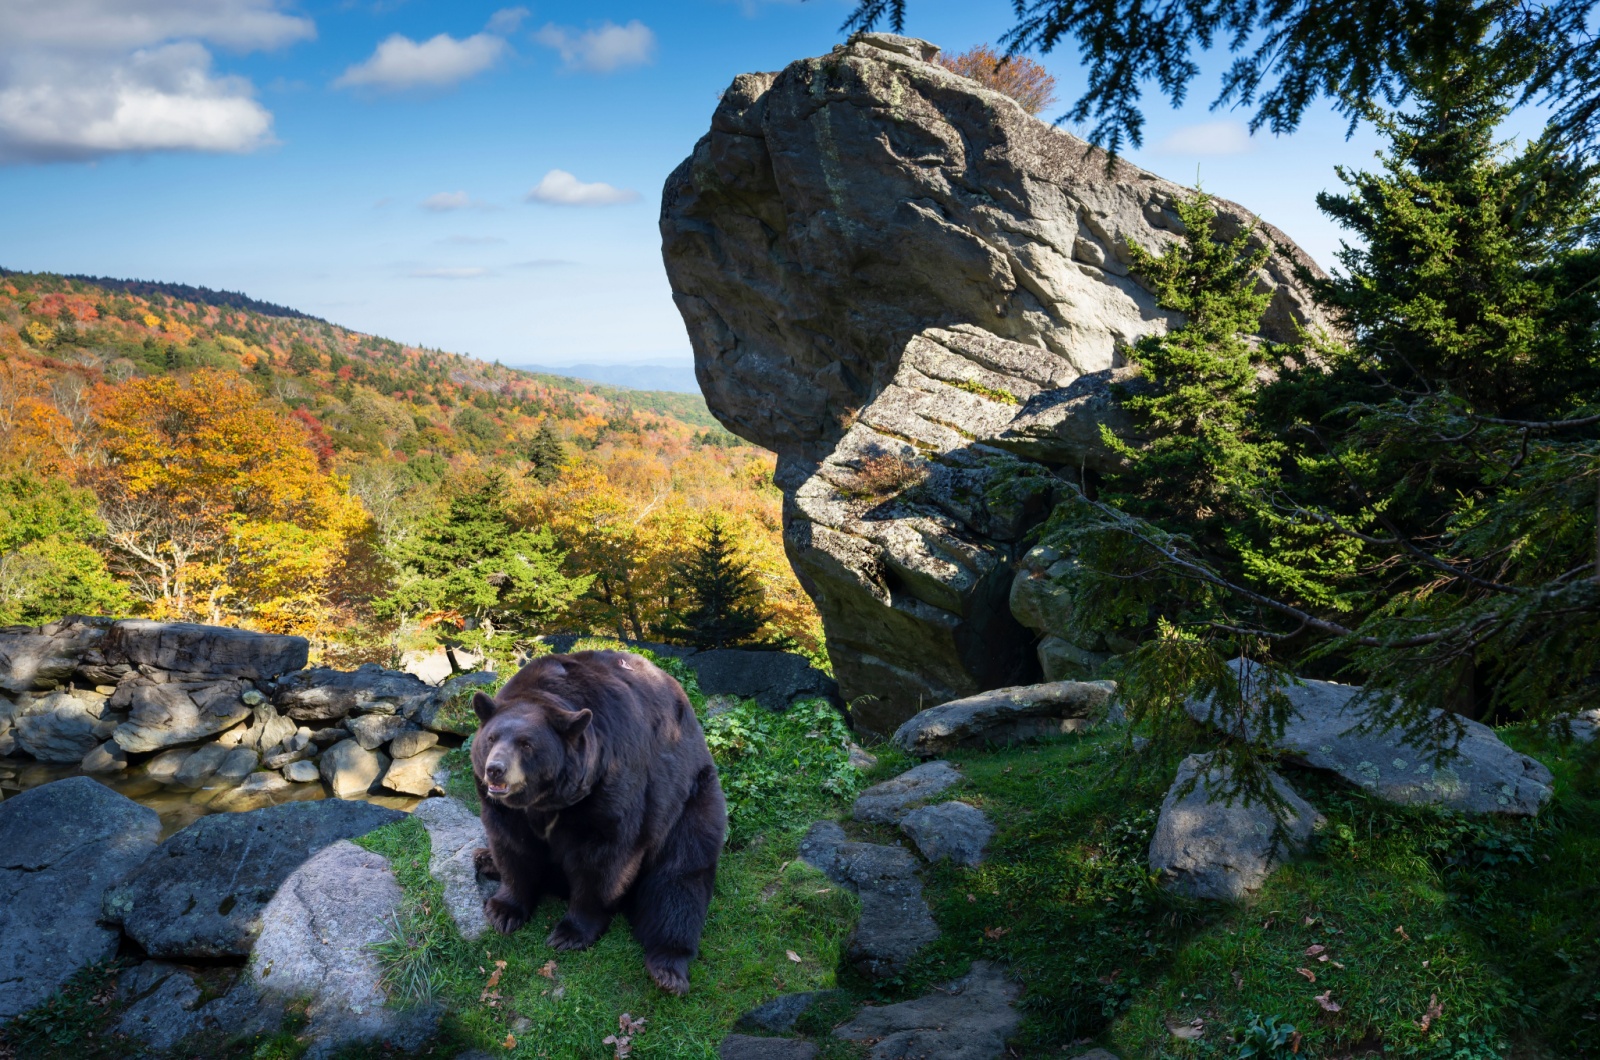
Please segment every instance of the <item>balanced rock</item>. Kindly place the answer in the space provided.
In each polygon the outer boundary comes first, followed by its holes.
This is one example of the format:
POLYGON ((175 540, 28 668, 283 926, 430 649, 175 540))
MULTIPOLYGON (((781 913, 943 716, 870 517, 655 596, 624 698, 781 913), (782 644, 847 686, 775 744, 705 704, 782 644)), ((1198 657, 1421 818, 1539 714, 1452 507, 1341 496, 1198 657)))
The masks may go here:
POLYGON ((241 698, 245 688, 241 681, 232 679, 193 681, 166 680, 166 675, 134 677, 120 684, 108 702, 112 710, 129 710, 128 720, 117 726, 112 738, 128 752, 139 753, 196 741, 231 728, 251 714, 241 698))
POLYGON ((1308 842, 1322 816, 1275 773, 1270 776, 1273 789, 1286 807, 1278 820, 1265 802, 1247 802, 1238 795, 1230 806, 1224 796, 1231 775, 1209 755, 1186 756, 1163 803, 1148 853, 1151 870, 1162 874, 1173 891, 1194 897, 1234 901, 1259 888, 1277 865, 1308 842))
MULTIPOLYGON (((1181 237, 1174 206, 1189 190, 1103 153, 934 61, 938 48, 906 38, 860 33, 828 55, 793 63, 779 73, 740 74, 722 95, 709 131, 665 183, 661 214, 664 263, 710 410, 731 432, 777 453, 787 552, 822 615, 836 675, 859 730, 885 736, 924 706, 1037 679, 1033 642, 1007 607, 1015 557, 1027 532, 1051 511, 1059 492, 1052 469, 1110 466, 1098 427, 1118 425, 1116 404, 1104 399, 1123 349, 1176 323, 1131 269, 1134 245, 1159 254, 1181 237)), ((1286 236, 1233 203, 1215 201, 1224 237, 1249 229, 1271 253, 1256 281, 1271 296, 1261 337, 1283 341, 1322 322, 1295 269, 1319 270, 1286 236)))
POLYGON ((101 922, 102 895, 153 852, 161 829, 158 815, 89 778, 75 777, 39 786, 0 802, 0 970, 0 1024, 46 1000, 82 966, 111 958, 118 950, 119 932, 101 922))
POLYGON ((353 714, 382 714, 410 716, 436 696, 436 690, 411 674, 387 670, 374 664, 364 664, 353 671, 341 671, 320 667, 293 673, 279 682, 274 701, 289 717, 299 721, 334 721, 353 714))
POLYGON ((105 894, 106 919, 120 922, 128 935, 153 957, 207 959, 246 956, 261 928, 263 909, 286 879, 312 856, 337 841, 360 836, 404 815, 369 803, 325 800, 289 803, 247 812, 207 815, 168 839, 122 884, 105 894))
POLYGON ((893 740, 898 747, 916 757, 931 758, 960 747, 980 747, 1009 744, 1086 729, 1106 716, 1116 686, 1110 682, 1052 682, 990 691, 923 710, 896 729, 893 740))
POLYGON ((442 885, 446 906, 462 937, 468 940, 475 940, 489 928, 483 909, 487 881, 479 876, 476 866, 476 852, 488 845, 480 818, 454 798, 427 798, 414 809, 413 816, 423 823, 428 832, 431 849, 428 873, 442 885))
POLYGON ((921 998, 897 1004, 866 1007, 833 1032, 840 1039, 872 1043, 871 1060, 907 1060, 918 1057, 937 1057, 941 1060, 992 1060, 1005 1054, 1005 1042, 1021 1021, 1013 1006, 1021 990, 997 967, 985 961, 975 961, 966 975, 921 998))
POLYGON ((320 756, 319 767, 321 776, 336 797, 341 799, 368 793, 387 768, 389 761, 381 752, 368 751, 353 739, 347 739, 331 747, 320 756))
POLYGON ((981 862, 988 843, 994 834, 994 827, 982 811, 964 802, 952 801, 914 809, 900 820, 900 828, 915 844, 922 855, 931 862, 948 859, 960 865, 973 866, 981 862))
MULTIPOLYGON (((1462 812, 1536 815, 1553 792, 1552 774, 1541 762, 1508 748, 1490 728, 1474 720, 1436 710, 1427 711, 1428 722, 1445 738, 1438 744, 1391 729, 1364 733, 1356 730, 1372 719, 1373 704, 1361 702, 1361 687, 1311 679, 1282 680, 1280 686, 1293 712, 1274 748, 1303 765, 1336 773, 1348 782, 1392 803, 1438 805, 1462 812)), ((1242 720, 1231 714, 1225 717, 1208 702, 1190 700, 1185 709, 1198 721, 1231 729, 1242 725, 1244 735, 1254 734, 1252 708, 1242 720)), ((1263 684, 1268 671, 1241 658, 1229 663, 1246 687, 1263 684)))
POLYGON ((858 821, 878 823, 896 823, 913 808, 936 797, 964 780, 962 774, 946 762, 936 761, 921 764, 889 780, 869 788, 860 793, 852 808, 852 815, 858 821))
POLYGON ((403 795, 427 796, 444 790, 440 774, 440 763, 448 752, 446 748, 434 747, 407 758, 393 760, 386 769, 381 784, 386 789, 403 795))

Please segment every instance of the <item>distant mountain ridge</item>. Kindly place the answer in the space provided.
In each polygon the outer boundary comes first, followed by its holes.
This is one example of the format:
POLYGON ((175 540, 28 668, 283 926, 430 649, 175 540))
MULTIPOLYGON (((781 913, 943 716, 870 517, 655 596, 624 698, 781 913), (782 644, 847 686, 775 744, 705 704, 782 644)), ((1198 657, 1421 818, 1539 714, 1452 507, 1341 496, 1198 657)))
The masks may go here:
MULTIPOLYGON (((254 312, 266 316, 328 323, 324 319, 292 308, 255 299, 239 292, 221 291, 189 285, 156 281, 133 280, 65 273, 62 278, 139 296, 161 295, 187 302, 254 312)), ((34 275, 0 267, 0 278, 34 275)))
POLYGON ((531 373, 560 376, 641 390, 699 394, 701 390, 692 363, 619 363, 613 364, 583 363, 560 366, 538 365, 522 365, 520 369, 531 373))

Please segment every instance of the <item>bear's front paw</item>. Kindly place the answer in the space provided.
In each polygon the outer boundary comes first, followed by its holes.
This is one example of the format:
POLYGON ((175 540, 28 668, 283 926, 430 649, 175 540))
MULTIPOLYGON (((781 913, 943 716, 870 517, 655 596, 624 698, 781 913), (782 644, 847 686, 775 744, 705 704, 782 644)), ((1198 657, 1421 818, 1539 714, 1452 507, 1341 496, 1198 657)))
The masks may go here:
POLYGON ((530 916, 529 911, 519 904, 498 894, 486 900, 484 906, 485 917, 494 929, 504 935, 510 935, 526 923, 530 916))
POLYGON ((679 996, 685 995, 689 990, 688 958, 657 955, 649 955, 646 959, 647 970, 654 982, 664 991, 679 996))
POLYGON ((596 942, 605 929, 605 923, 596 924, 574 918, 569 914, 560 921, 550 933, 547 939, 547 944, 558 951, 575 951, 587 949, 596 942))
POLYGON ((500 881, 501 875, 493 859, 491 851, 487 848, 478 848, 474 853, 473 859, 475 870, 478 874, 489 880, 500 881))

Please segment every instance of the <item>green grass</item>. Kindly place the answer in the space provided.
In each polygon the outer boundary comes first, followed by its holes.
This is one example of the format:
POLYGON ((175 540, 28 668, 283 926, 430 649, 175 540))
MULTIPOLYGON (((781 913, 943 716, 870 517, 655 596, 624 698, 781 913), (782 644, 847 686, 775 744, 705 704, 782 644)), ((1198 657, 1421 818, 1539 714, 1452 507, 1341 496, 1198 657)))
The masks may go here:
POLYGON ((1010 392, 1003 389, 992 388, 973 381, 960 381, 949 384, 957 388, 1004 404, 1015 405, 1021 404, 1019 398, 1010 392))

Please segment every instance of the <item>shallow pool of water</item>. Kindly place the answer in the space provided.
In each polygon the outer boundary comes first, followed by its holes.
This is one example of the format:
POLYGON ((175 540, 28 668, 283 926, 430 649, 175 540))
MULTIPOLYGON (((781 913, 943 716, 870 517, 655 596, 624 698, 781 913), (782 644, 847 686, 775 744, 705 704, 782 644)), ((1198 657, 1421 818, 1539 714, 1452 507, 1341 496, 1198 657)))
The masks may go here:
MULTIPOLYGON (((208 814, 255 808, 268 803, 260 802, 244 807, 216 805, 221 796, 234 789, 227 785, 209 783, 196 790, 175 785, 169 778, 150 777, 139 766, 117 774, 90 775, 92 779, 157 812, 161 821, 163 839, 208 814)), ((8 798, 26 790, 69 777, 86 775, 77 764, 44 763, 28 758, 0 757, 0 796, 8 798)), ((331 797, 325 786, 320 782, 296 784, 274 796, 270 802, 311 801, 331 797)), ((408 812, 422 800, 416 797, 388 795, 366 795, 361 800, 408 812)))

